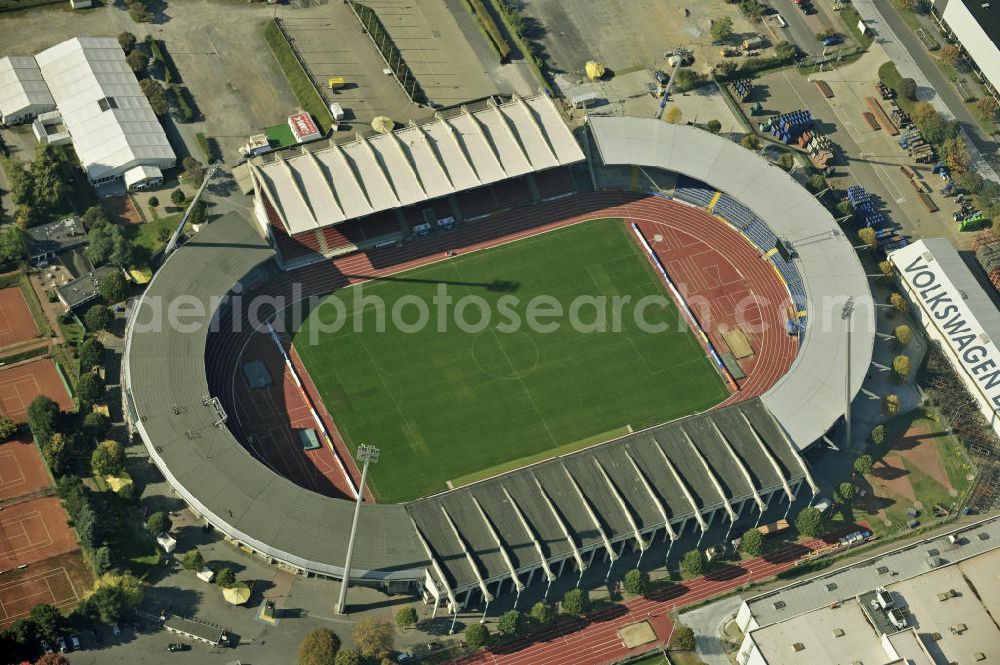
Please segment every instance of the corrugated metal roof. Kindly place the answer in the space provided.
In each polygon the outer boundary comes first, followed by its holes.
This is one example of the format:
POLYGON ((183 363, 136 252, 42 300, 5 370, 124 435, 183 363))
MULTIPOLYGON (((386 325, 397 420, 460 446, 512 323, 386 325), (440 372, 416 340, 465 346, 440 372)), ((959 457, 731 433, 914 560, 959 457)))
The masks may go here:
POLYGON ((43 78, 37 62, 33 56, 9 56, 0 58, 0 117, 4 118, 16 116, 29 111, 35 115, 55 108, 55 102, 43 78))
POLYGON ((420 127, 414 126, 317 150, 303 147, 303 154, 287 156, 282 154, 253 161, 256 174, 290 234, 311 230, 371 213, 406 206, 519 175, 581 161, 585 156, 550 98, 544 94, 525 99, 515 97, 509 102, 436 120, 420 127))
POLYGON ((141 164, 167 168, 175 166, 176 158, 164 131, 126 61, 124 53, 114 38, 77 37, 58 44, 38 54, 36 60, 72 138, 75 151, 91 181, 119 173, 141 164))

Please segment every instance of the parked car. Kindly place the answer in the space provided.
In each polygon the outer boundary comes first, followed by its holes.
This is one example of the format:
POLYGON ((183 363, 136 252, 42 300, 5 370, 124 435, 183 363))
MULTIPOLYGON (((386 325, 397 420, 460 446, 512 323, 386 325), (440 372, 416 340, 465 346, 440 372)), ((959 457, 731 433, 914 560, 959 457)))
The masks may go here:
POLYGON ((821 40, 822 45, 827 47, 839 44, 843 42, 843 36, 834 34, 825 38, 821 40))
POLYGON ((60 636, 57 640, 58 648, 61 653, 65 653, 69 650, 66 641, 64 637, 60 636))
POLYGON ((186 651, 191 649, 190 645, 183 643, 172 643, 168 645, 167 650, 169 652, 175 652, 186 651))
POLYGON ((74 634, 70 636, 70 641, 73 649, 78 650, 82 647, 78 636, 74 634))
POLYGON ((45 654, 49 654, 53 653, 53 648, 46 640, 41 640, 40 645, 42 649, 45 654))

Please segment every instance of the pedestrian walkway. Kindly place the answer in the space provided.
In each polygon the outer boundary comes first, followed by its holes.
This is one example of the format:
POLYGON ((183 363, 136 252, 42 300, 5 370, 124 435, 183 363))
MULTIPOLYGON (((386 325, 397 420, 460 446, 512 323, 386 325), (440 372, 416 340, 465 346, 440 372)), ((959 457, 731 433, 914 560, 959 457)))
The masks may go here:
POLYGON ((690 581, 675 583, 623 604, 615 605, 576 621, 561 623, 544 631, 497 646, 454 661, 452 665, 607 665, 634 654, 650 650, 656 644, 649 644, 631 650, 625 647, 617 633, 622 627, 647 620, 656 632, 657 644, 666 644, 671 634, 673 625, 670 616, 672 612, 759 580, 764 579, 793 566, 796 559, 826 543, 814 539, 801 544, 791 544, 766 555, 715 571, 690 581))

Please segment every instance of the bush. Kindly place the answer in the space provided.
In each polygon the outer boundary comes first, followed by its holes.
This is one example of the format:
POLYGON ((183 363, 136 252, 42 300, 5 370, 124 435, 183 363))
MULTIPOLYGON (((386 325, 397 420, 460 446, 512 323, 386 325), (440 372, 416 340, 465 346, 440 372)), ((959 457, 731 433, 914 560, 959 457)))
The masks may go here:
POLYGON ((127 290, 125 279, 120 271, 116 271, 107 275, 101 282, 99 286, 99 290, 100 294, 107 304, 112 304, 120 302, 126 298, 127 290))
POLYGON ((112 440, 102 442, 96 447, 91 456, 91 468, 96 475, 103 476, 117 476, 121 474, 124 469, 126 460, 124 449, 120 442, 112 440))
POLYGON ((135 35, 129 32, 123 32, 118 35, 117 40, 120 46, 126 54, 132 51, 136 44, 137 40, 135 35))
POLYGON ((141 50, 132 50, 126 58, 127 63, 134 73, 138 75, 145 71, 148 66, 149 58, 141 50))
POLYGON ((216 575, 214 581, 219 587, 224 589, 233 587, 236 583, 235 574, 230 567, 223 567, 216 575))
POLYGON ((876 246, 877 242, 875 230, 869 227, 865 227, 860 229, 858 233, 859 239, 861 243, 870 249, 872 249, 876 246))
POLYGON ((892 279, 895 275, 895 270, 893 264, 888 260, 879 262, 879 269, 883 276, 888 279, 892 279))
POLYGON ((0 232, 0 264, 14 262, 19 262, 24 260, 28 257, 29 249, 29 245, 27 233, 22 229, 16 226, 10 226, 0 232))
POLYGON ((104 438, 110 429, 111 425, 109 416, 97 411, 93 411, 86 414, 83 420, 81 428, 81 433, 89 445, 93 440, 104 438))
POLYGON ((355 627, 352 635, 354 643, 364 655, 378 659, 387 656, 393 647, 394 629, 390 622, 382 619, 372 618, 364 618, 355 627))
POLYGON ((155 208, 159 207, 160 203, 158 197, 154 195, 148 199, 148 204, 151 208, 155 208))
POLYGON ((95 304, 88 309, 85 314, 83 320, 84 325, 88 331, 95 332, 108 329, 113 321, 113 316, 110 310, 106 306, 95 304))
POLYGON ((888 415, 895 415, 899 413, 901 408, 901 404, 898 395, 894 394, 888 394, 883 401, 883 410, 888 415))
POLYGON ((186 200, 186 196, 184 192, 179 188, 177 188, 172 191, 170 196, 171 202, 175 205, 179 206, 183 204, 186 200))
POLYGON ((835 498, 840 503, 850 506, 858 496, 858 490, 851 482, 841 482, 838 486, 835 492, 835 498))
POLYGON ((589 596, 586 591, 578 588, 574 588, 566 592, 563 597, 561 605, 562 611, 567 614, 576 616, 580 616, 587 613, 590 608, 590 603, 589 596))
POLYGON ((795 523, 796 529, 800 535, 808 537, 818 537, 824 531, 824 520, 822 515, 818 509, 810 506, 801 510, 796 518, 795 523))
POLYGON ((704 573, 705 559, 703 552, 698 549, 694 549, 685 553, 681 561, 681 569, 688 574, 692 576, 698 576, 704 573))
POLYGON ((300 644, 297 651, 297 665, 335 665, 337 655, 341 645, 341 639, 332 630, 325 628, 316 628, 306 635, 300 644))
POLYGON ((9 440, 14 434, 19 429, 12 419, 4 415, 0 415, 0 442, 9 440))
POLYGON ((753 557, 757 557, 762 555, 764 550, 764 543, 763 536, 757 529, 753 528, 748 530, 743 534, 740 545, 742 552, 748 556, 753 557))
POLYGON ((50 398, 44 395, 39 395, 29 404, 27 412, 27 420, 29 428, 40 446, 44 447, 48 444, 55 433, 60 410, 57 404, 50 398))
POLYGON ((521 629, 523 621, 523 616, 521 612, 515 609, 512 609, 502 614, 498 622, 498 630, 502 635, 509 636, 517 635, 521 629))
POLYGON ((728 17, 723 17, 712 21, 710 29, 710 34, 713 40, 717 42, 725 42, 732 38, 733 34, 733 27, 732 20, 728 17))
POLYGON ((473 623, 466 628, 465 633, 465 640, 469 647, 474 650, 480 649, 488 643, 490 635, 488 626, 482 623, 473 623))
POLYGON ((529 613, 529 617, 535 622, 540 625, 545 625, 551 622, 555 616, 554 608, 547 602, 543 601, 539 601, 533 605, 529 613))
POLYGON ((417 609, 412 606, 407 606, 398 611, 395 616, 395 621, 397 625, 404 628, 408 628, 416 625, 418 621, 417 609))
POLYGON ((196 138, 205 159, 206 163, 211 164, 214 162, 214 153, 208 140, 202 132, 197 132, 196 138))
POLYGON ((684 624, 676 623, 670 642, 670 648, 674 650, 687 651, 693 651, 696 647, 695 637, 692 629, 684 624))
POLYGON ((885 441, 885 426, 880 424, 874 427, 871 431, 869 437, 872 443, 877 447, 881 446, 885 441))
POLYGON ((904 78, 900 81, 898 93, 905 99, 911 101, 916 101, 917 85, 914 79, 910 78, 904 78))
POLYGON ((171 523, 169 516, 165 512, 159 511, 152 514, 147 520, 145 525, 147 530, 151 535, 156 536, 170 531, 171 523))
POLYGON ((760 149, 760 142, 757 136, 750 134, 746 134, 740 141, 740 145, 746 149, 755 151, 760 149))
POLYGON ((901 354, 895 357, 892 364, 893 370, 896 375, 900 380, 904 380, 909 377, 911 367, 909 358, 905 355, 901 354))
POLYGON ((207 205, 204 199, 199 199, 192 207, 188 218, 188 222, 193 225, 201 224, 205 222, 207 205))
POLYGON ((363 665, 364 661, 360 652, 355 649, 343 649, 338 652, 333 665, 363 665))
POLYGON ((872 456, 865 453, 854 460, 854 469, 858 474, 863 476, 871 473, 873 469, 874 463, 872 456))
POLYGON ((777 165, 781 168, 786 171, 791 171, 794 166, 794 158, 792 154, 788 152, 784 152, 777 158, 777 165))
POLYGON ((853 208, 847 199, 843 199, 836 204, 836 211, 840 217, 846 217, 848 222, 854 217, 853 208))
POLYGON ((140 80, 140 87, 149 102, 154 113, 158 116, 165 116, 169 111, 169 105, 166 98, 164 90, 160 83, 153 79, 149 78, 140 80))
POLYGON ((706 80, 705 76, 693 70, 692 69, 678 69, 674 77, 673 87, 676 92, 685 92, 701 86, 706 80))
POLYGON ((667 111, 665 118, 668 123, 675 124, 680 124, 683 119, 682 112, 677 106, 671 106, 667 111))
POLYGON ((715 119, 710 119, 705 125, 705 130, 711 133, 715 134, 719 134, 721 130, 721 122, 715 119))
POLYGON ((626 593, 634 595, 644 595, 648 587, 648 575, 644 572, 638 569, 632 569, 626 572, 623 581, 623 587, 626 593))
POLYGON ((205 561, 203 555, 196 548, 186 553, 181 560, 182 565, 186 570, 197 571, 201 570, 205 566, 205 561))
POLYGON ((889 296, 889 304, 895 312, 903 314, 907 313, 909 309, 909 303, 901 293, 895 292, 889 296))
POLYGON ((806 187, 811 193, 816 194, 826 189, 827 189, 827 183, 825 177, 819 174, 814 174, 809 176, 806 182, 806 187))

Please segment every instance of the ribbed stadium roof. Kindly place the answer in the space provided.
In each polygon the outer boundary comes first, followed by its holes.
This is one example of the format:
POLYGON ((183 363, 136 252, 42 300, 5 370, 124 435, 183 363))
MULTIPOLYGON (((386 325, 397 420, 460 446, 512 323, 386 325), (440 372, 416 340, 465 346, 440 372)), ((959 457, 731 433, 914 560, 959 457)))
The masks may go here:
POLYGON ((0 117, 6 117, 17 114, 28 108, 34 107, 40 110, 52 110, 55 106, 55 102, 43 78, 35 58, 31 56, 10 56, 0 58, 0 117))
POLYGON ((139 85, 116 38, 77 37, 58 44, 38 54, 35 58, 72 139, 74 148, 89 178, 93 180, 122 171, 129 167, 145 164, 168 168, 175 164, 175 156, 164 131, 139 85))
POLYGON ((509 103, 493 104, 480 111, 469 111, 447 118, 441 115, 434 121, 371 137, 359 136, 352 142, 317 149, 303 146, 300 154, 288 156, 282 153, 253 160, 251 168, 290 235, 378 212, 413 204, 520 175, 581 161, 585 156, 550 98, 543 94, 526 98, 514 97, 509 103))
POLYGON ((588 120, 601 161, 609 165, 633 165, 658 168, 693 177, 733 197, 754 212, 798 255, 793 262, 805 282, 809 323, 793 366, 760 398, 797 444, 804 448, 818 440, 845 413, 847 352, 846 326, 840 315, 847 299, 854 298, 853 331, 850 353, 852 370, 850 392, 852 398, 858 393, 868 371, 873 352, 875 321, 868 280, 855 251, 828 211, 787 173, 733 142, 696 128, 649 119, 591 116, 588 120))

